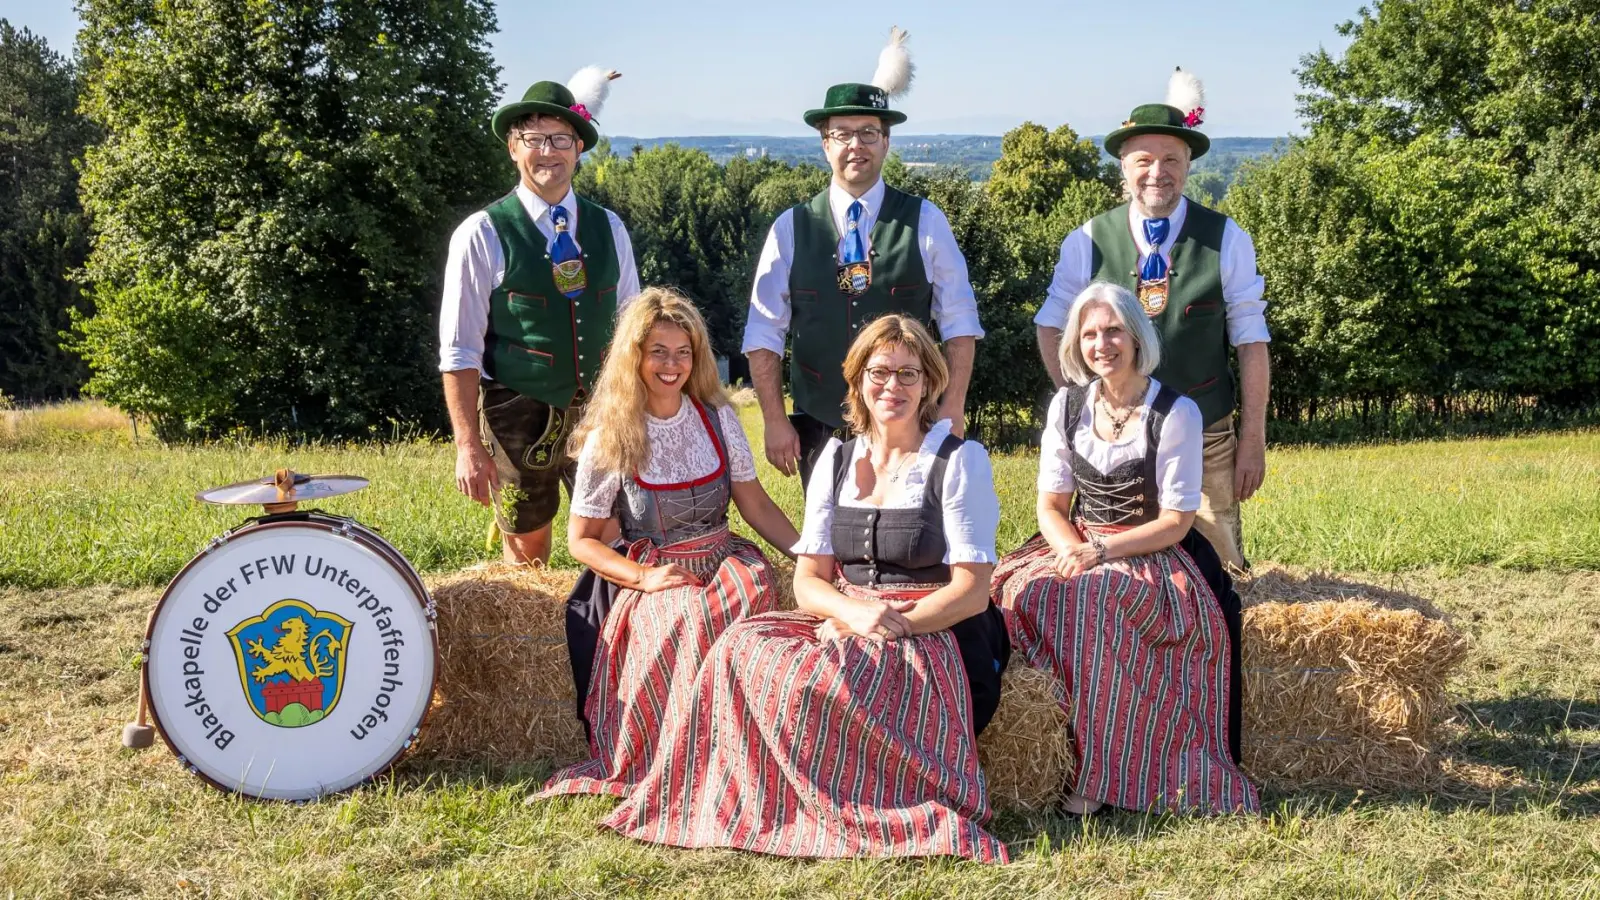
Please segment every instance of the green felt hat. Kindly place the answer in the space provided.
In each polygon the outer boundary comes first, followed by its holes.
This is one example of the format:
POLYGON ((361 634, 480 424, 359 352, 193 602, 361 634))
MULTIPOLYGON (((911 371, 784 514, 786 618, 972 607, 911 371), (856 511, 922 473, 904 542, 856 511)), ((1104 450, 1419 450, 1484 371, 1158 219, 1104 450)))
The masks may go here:
POLYGON ((832 116, 876 115, 888 125, 898 125, 906 120, 905 114, 888 108, 889 93, 883 89, 872 84, 845 83, 832 86, 827 91, 822 107, 805 111, 804 120, 808 126, 816 127, 832 116))
POLYGON ((1116 157, 1121 157, 1121 148, 1126 139, 1145 134, 1162 134, 1179 138, 1189 145, 1192 151, 1192 158, 1199 158, 1208 151, 1210 143, 1206 135, 1187 123, 1188 119, 1194 117, 1181 112, 1178 108, 1164 104, 1146 104, 1135 108, 1122 126, 1107 135, 1104 142, 1106 151, 1116 157))
POLYGON ((512 124, 532 114, 548 115, 560 118, 571 124, 586 149, 593 148, 599 139, 593 116, 596 111, 579 102, 567 85, 552 81, 540 81, 528 88, 521 101, 511 103, 501 107, 493 114, 491 125, 495 136, 503 143, 512 124))

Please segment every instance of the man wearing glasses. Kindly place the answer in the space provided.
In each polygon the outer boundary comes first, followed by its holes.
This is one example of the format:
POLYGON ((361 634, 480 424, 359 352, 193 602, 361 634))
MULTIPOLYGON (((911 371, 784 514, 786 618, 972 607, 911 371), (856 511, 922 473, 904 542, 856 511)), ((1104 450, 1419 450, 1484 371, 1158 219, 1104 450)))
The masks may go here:
POLYGON ((904 49, 905 32, 893 29, 872 84, 842 83, 827 90, 823 107, 805 112, 804 122, 818 129, 833 174, 829 187, 809 201, 782 212, 771 228, 757 266, 743 344, 764 418, 767 460, 785 476, 798 472, 806 483, 826 440, 844 427, 842 404, 847 396, 842 367, 847 349, 863 325, 886 313, 903 313, 938 328, 950 370, 950 381, 940 402, 939 417, 951 419, 954 434, 964 433, 964 408, 977 339, 983 337, 967 267, 945 216, 933 203, 886 186, 880 174, 890 149, 890 128, 905 121, 905 114, 888 108, 888 100, 909 88, 912 67, 904 49), (791 332, 789 384, 796 412, 785 416, 781 362, 791 332))
POLYGON ((571 183, 580 154, 598 141, 595 117, 616 73, 592 67, 580 71, 567 86, 547 81, 533 84, 520 101, 501 107, 492 118, 493 132, 503 141, 520 177, 514 191, 464 221, 453 234, 448 253, 440 326, 440 368, 457 451, 456 485, 469 499, 491 506, 503 538, 503 557, 510 562, 549 561, 552 522, 559 507, 560 483, 571 491, 574 462, 567 454, 566 439, 599 372, 619 308, 640 291, 629 233, 615 213, 573 194, 571 183))

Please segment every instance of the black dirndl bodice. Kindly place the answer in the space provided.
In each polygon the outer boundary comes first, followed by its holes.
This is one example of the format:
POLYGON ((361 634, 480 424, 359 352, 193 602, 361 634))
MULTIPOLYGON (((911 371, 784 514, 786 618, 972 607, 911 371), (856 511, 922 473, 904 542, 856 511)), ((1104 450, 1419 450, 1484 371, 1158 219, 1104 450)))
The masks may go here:
MULTIPOLYGON (((837 454, 832 489, 833 517, 830 535, 836 561, 847 582, 863 587, 888 589, 941 586, 950 582, 950 566, 944 562, 948 548, 943 525, 944 476, 951 456, 964 441, 951 434, 942 442, 926 474, 921 506, 909 509, 842 506, 839 501, 851 467, 857 437, 844 443, 837 454)), ((1001 611, 991 601, 985 610, 950 627, 958 646, 971 691, 974 732, 981 733, 993 716, 999 701, 1002 673, 1009 660, 1010 644, 1001 611)))

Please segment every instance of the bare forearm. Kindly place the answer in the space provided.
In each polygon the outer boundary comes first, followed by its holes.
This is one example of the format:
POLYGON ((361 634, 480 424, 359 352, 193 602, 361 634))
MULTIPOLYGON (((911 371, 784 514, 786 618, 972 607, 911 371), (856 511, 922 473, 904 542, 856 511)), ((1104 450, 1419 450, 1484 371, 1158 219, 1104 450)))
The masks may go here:
POLYGON ((1070 519, 1070 495, 1049 493, 1040 493, 1036 511, 1041 533, 1050 547, 1060 554, 1065 554, 1073 547, 1083 543, 1085 539, 1070 519))
POLYGON ((1267 342, 1253 342, 1236 347, 1241 381, 1241 409, 1240 422, 1241 436, 1253 439, 1264 439, 1266 414, 1270 391, 1270 365, 1267 342))
MULTIPOLYGON (((839 618, 845 616, 855 601, 839 592, 829 580, 807 571, 806 562, 811 558, 802 556, 798 559, 794 585, 796 605, 799 610, 822 618, 839 618)), ((828 566, 832 566, 832 557, 828 557, 828 566)))
POLYGON ((763 489, 758 481, 733 482, 733 498, 741 516, 767 543, 792 559, 794 555, 791 549, 798 541, 798 534, 791 521, 763 489))
POLYGON ((1149 554, 1175 545, 1183 539, 1192 525, 1195 514, 1191 512, 1180 512, 1172 510, 1162 510, 1156 519, 1123 532, 1104 538, 1108 560, 1149 554))
POLYGON ((1061 368, 1059 357, 1061 330, 1046 326, 1036 326, 1036 338, 1042 361, 1056 389, 1066 386, 1066 380, 1061 368))
POLYGON ((458 446, 477 444, 481 439, 478 424, 478 399, 480 376, 476 368, 443 373, 443 389, 454 438, 458 446))
POLYGON ((974 364, 976 340, 971 335, 949 339, 944 345, 944 352, 949 370, 949 382, 946 388, 942 402, 943 409, 951 413, 964 410, 974 364))
POLYGON ((926 634, 944 630, 981 612, 987 607, 993 565, 952 565, 952 582, 917 601, 915 607, 905 613, 906 619, 911 622, 913 634, 926 634))
POLYGON ((769 421, 786 415, 783 397, 782 366, 782 359, 780 355, 769 350, 757 349, 747 354, 752 382, 757 394, 759 404, 764 418, 769 421))
MULTIPOLYGON (((597 537, 575 534, 576 529, 569 528, 569 549, 575 560, 612 583, 631 588, 638 584, 644 568, 627 558, 597 537)), ((603 527, 604 520, 590 520, 603 527)))

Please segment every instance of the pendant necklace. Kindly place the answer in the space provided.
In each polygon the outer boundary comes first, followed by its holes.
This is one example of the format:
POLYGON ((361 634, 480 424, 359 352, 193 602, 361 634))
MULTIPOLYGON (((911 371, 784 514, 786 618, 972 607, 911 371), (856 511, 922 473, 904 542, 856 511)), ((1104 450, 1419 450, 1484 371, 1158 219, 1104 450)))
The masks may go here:
POLYGON ((1107 399, 1107 395, 1104 384, 1102 382, 1099 400, 1100 407, 1109 420, 1111 433, 1111 440, 1116 441, 1120 439, 1123 430, 1134 413, 1138 409, 1137 405, 1127 407, 1119 417, 1107 399))

